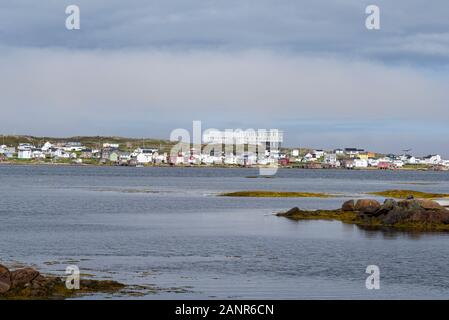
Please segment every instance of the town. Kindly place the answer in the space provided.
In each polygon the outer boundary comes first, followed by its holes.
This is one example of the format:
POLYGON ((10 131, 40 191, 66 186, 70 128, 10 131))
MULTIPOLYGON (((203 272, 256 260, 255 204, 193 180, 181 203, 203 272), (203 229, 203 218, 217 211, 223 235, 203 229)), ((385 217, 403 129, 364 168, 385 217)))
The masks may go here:
POLYGON ((222 139, 221 135, 217 141, 217 135, 205 137, 209 144, 200 146, 200 150, 193 148, 188 144, 174 153, 173 150, 174 144, 169 142, 153 146, 140 146, 136 147, 135 143, 124 142, 120 144, 115 141, 99 143, 83 143, 79 141, 63 141, 59 138, 57 142, 45 141, 38 145, 27 142, 22 142, 0 145, 0 163, 7 164, 56 164, 101 165, 133 166, 137 167, 148 166, 203 166, 248 167, 275 166, 290 168, 319 169, 365 169, 396 170, 400 169, 445 171, 449 170, 449 161, 436 154, 419 157, 405 152, 401 154, 383 154, 352 147, 332 150, 326 150, 303 148, 286 148, 279 145, 283 140, 282 133, 276 132, 273 139, 273 134, 265 141, 255 143, 246 137, 238 142, 242 142, 241 147, 235 145, 231 146, 226 145, 229 139, 222 139))

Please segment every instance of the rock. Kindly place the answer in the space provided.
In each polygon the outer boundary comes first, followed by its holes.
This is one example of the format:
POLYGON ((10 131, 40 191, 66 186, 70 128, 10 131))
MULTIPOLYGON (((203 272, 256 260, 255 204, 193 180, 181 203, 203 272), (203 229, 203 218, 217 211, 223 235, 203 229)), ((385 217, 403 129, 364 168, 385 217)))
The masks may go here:
POLYGON ((6 293, 11 287, 11 274, 9 270, 5 267, 2 265, 0 265, 0 294, 6 293))
POLYGON ((359 199, 355 205, 355 210, 363 213, 370 214, 374 213, 381 207, 380 203, 376 200, 370 199, 359 199))
POLYGON ((410 218, 411 221, 422 223, 431 224, 449 224, 449 211, 442 209, 444 210, 434 210, 436 211, 423 210, 415 212, 410 218))
POLYGON ((26 268, 22 269, 19 269, 12 272, 11 273, 12 284, 12 288, 17 288, 24 287, 30 284, 34 279, 40 275, 40 273, 34 269, 32 268, 26 268))
POLYGON ((397 208, 398 208, 398 204, 396 200, 392 199, 386 199, 379 209, 375 212, 374 216, 379 216, 388 214, 391 211, 397 208))
POLYGON ((435 201, 429 200, 417 200, 419 204, 421 207, 422 208, 426 210, 440 210, 445 208, 439 204, 435 201))
POLYGON ((345 202, 344 202, 342 206, 342 211, 354 211, 355 209, 355 204, 354 200, 349 200, 345 202))
POLYGON ((422 209, 422 208, 418 200, 404 200, 398 202, 398 206, 404 210, 414 210, 418 211, 422 209))
POLYGON ((301 211, 300 210, 298 207, 295 207, 282 214, 284 216, 289 216, 297 214, 301 211))
POLYGON ((393 225, 407 220, 413 215, 418 213, 419 211, 408 210, 404 210, 399 207, 394 209, 387 214, 380 217, 380 218, 382 222, 383 223, 387 225, 393 225))

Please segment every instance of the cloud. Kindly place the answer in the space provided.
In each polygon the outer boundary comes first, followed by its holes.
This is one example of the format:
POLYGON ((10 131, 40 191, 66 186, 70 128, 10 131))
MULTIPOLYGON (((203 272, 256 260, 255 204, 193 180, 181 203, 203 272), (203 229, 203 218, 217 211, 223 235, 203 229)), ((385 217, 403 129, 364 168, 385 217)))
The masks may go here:
POLYGON ((353 118, 376 117, 380 115, 409 118, 432 118, 436 113, 440 119, 448 119, 447 103, 449 96, 449 83, 446 79, 436 79, 410 68, 402 67, 389 67, 380 64, 304 56, 276 54, 259 51, 229 52, 194 52, 177 53, 158 51, 85 51, 36 49, 26 50, 20 49, 11 51, 0 58, 0 84, 4 91, 2 97, 3 103, 14 108, 25 108, 63 112, 119 112, 125 108, 129 112, 163 111, 171 108, 181 112, 224 110, 238 114, 252 114, 256 116, 295 117, 296 113, 306 116, 330 116, 340 118, 353 118))
POLYGON ((86 49, 108 49, 141 48, 181 50, 234 50, 265 49, 297 53, 326 54, 377 60, 384 62, 390 61, 410 64, 449 64, 447 33, 449 26, 447 15, 449 5, 446 0, 434 0, 431 7, 421 0, 375 1, 381 10, 381 30, 372 32, 365 28, 365 8, 372 2, 356 0, 335 1, 323 0, 310 1, 284 0, 229 0, 225 1, 205 0, 172 0, 168 1, 154 0, 81 0, 75 1, 81 9, 81 31, 69 32, 65 29, 65 7, 74 2, 68 0, 45 2, 25 0, 0 3, 0 43, 7 46, 20 47, 56 47, 86 49))

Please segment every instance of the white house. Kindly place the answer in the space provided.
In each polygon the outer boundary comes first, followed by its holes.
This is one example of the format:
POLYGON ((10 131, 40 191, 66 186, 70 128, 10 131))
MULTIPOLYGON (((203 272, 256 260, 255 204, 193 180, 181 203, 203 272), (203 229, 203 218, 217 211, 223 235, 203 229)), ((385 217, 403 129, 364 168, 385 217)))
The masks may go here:
POLYGON ((308 153, 304 156, 303 160, 304 158, 304 161, 308 162, 309 161, 315 160, 316 159, 312 153, 308 153))
POLYGON ((136 159, 138 163, 143 163, 143 164, 152 162, 153 158, 153 154, 152 153, 148 153, 140 152, 142 153, 138 153, 136 159))
POLYGON ((64 146, 64 150, 69 152, 73 152, 82 151, 85 147, 79 142, 69 142, 64 146))
POLYGON ((355 155, 359 155, 359 154, 364 152, 364 149, 352 148, 345 148, 344 153, 352 157, 357 156, 355 155))
POLYGON ((49 142, 48 141, 42 146, 41 150, 46 153, 50 151, 49 150, 54 146, 49 142))
POLYGON ((60 148, 56 149, 53 153, 53 156, 57 158, 69 158, 70 156, 70 154, 65 152, 64 150, 65 149, 60 148))
POLYGON ((424 157, 424 159, 423 159, 425 164, 433 165, 438 164, 442 161, 442 159, 440 155, 431 155, 424 157))
POLYGON ((312 154, 314 155, 316 159, 320 159, 321 158, 325 156, 323 155, 327 154, 322 150, 314 150, 312 154))
POLYGON ((338 155, 343 155, 344 154, 344 150, 342 149, 336 149, 335 148, 334 153, 338 155))
POLYGON ((394 160, 393 163, 397 168, 402 168, 404 166, 404 162, 401 160, 394 160))
POLYGON ((367 168, 368 166, 368 160, 364 159, 354 159, 354 167, 359 168, 367 168))
POLYGON ((368 165, 372 167, 377 167, 380 161, 379 159, 371 158, 369 159, 368 160, 368 165))
POLYGON ((32 150, 30 149, 19 149, 18 152, 18 158, 21 159, 31 159, 32 157, 32 150))
POLYGON ((45 153, 38 149, 34 149, 33 151, 32 149, 32 158, 37 159, 45 159, 45 153))
POLYGON ((332 165, 336 165, 337 163, 337 154, 333 153, 331 154, 326 154, 325 156, 325 160, 324 158, 325 163, 332 165))
POLYGON ((117 143, 103 143, 103 148, 108 148, 117 149, 119 148, 119 144, 117 143))
POLYGON ((20 143, 18 149, 18 158, 21 159, 31 159, 32 157, 32 150, 35 147, 28 143, 20 143))

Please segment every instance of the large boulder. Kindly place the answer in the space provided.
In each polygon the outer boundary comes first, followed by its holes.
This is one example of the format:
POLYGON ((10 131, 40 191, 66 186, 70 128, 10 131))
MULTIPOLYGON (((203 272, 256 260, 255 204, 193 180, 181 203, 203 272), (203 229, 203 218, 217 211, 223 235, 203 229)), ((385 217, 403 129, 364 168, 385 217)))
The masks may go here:
POLYGON ((349 200, 345 202, 344 202, 341 209, 343 210, 341 211, 355 211, 355 204, 354 200, 349 200))
POLYGON ((376 216, 385 215, 394 210, 398 208, 398 204, 396 200, 392 199, 386 199, 382 205, 380 207, 375 213, 374 215, 376 216))
POLYGON ((288 216, 286 217, 291 216, 297 214, 301 211, 300 210, 298 207, 295 207, 282 214, 284 216, 288 216))
POLYGON ((411 221, 423 223, 428 224, 449 224, 449 211, 444 209, 442 210, 432 210, 434 211, 427 210, 423 210, 415 212, 410 218, 411 221))
POLYGON ((41 274, 36 270, 32 268, 22 268, 24 269, 19 269, 12 272, 11 273, 12 287, 15 288, 19 288, 24 287, 28 285, 36 278, 41 274))
POLYGON ((356 202, 355 207, 355 211, 358 211, 362 213, 368 214, 372 214, 376 212, 381 206, 381 205, 377 200, 369 199, 361 199, 356 202))
POLYGON ((412 210, 417 211, 422 210, 419 200, 404 200, 398 202, 398 206, 403 210, 412 210))
POLYGON ((405 210, 398 207, 389 212, 385 215, 380 216, 380 219, 384 224, 389 225, 393 225, 399 223, 404 222, 410 219, 411 216, 420 212, 419 210, 415 211, 411 210, 405 210))
POLYGON ((445 208, 435 201, 429 200, 425 199, 427 200, 417 200, 417 201, 422 208, 426 210, 438 210, 445 209, 445 208))
POLYGON ((0 294, 6 293, 11 287, 11 274, 9 270, 5 266, 1 265, 0 266, 0 294))

